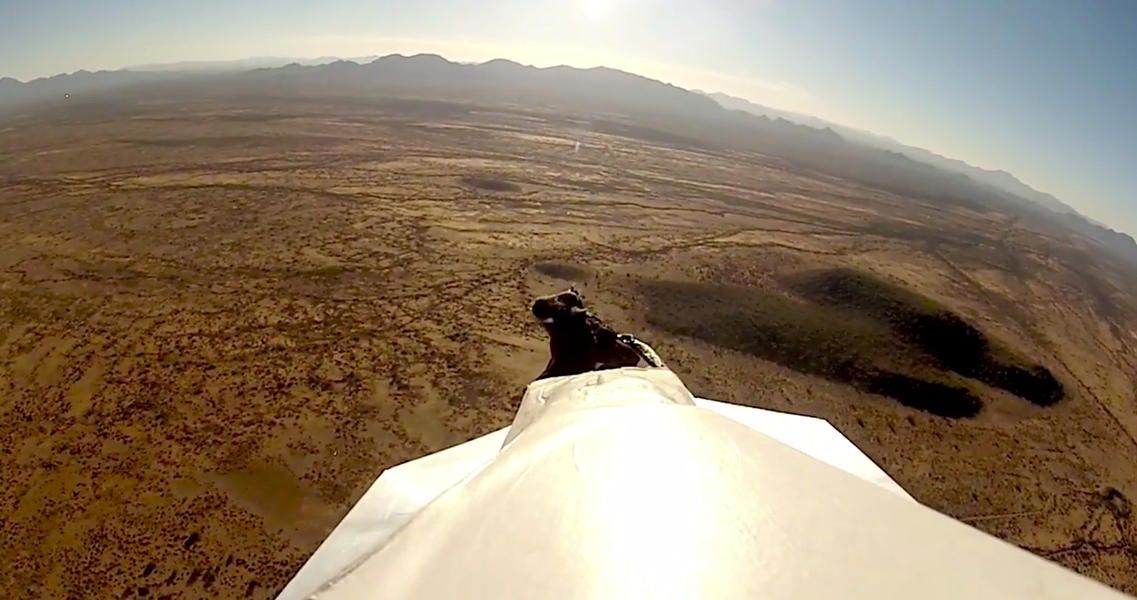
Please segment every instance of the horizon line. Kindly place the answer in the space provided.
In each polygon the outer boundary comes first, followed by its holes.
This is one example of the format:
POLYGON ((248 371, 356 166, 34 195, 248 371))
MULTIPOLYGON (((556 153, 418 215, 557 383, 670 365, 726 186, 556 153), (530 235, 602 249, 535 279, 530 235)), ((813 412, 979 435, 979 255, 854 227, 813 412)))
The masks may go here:
MULTIPOLYGON (((479 66, 497 61, 506 61, 523 67, 541 70, 561 67, 582 70, 605 69, 647 79, 675 87, 691 93, 706 96, 717 94, 744 101, 756 107, 822 121, 828 130, 835 126, 886 139, 901 145, 933 154, 941 158, 959 161, 970 167, 990 172, 1007 174, 1032 190, 1052 196, 1081 216, 1099 225, 1105 225, 1101 221, 1089 217, 1060 198, 1025 181, 1018 175, 1004 168, 981 165, 964 158, 957 158, 926 147, 914 145, 899 139, 894 135, 880 133, 873 130, 794 109, 774 107, 737 93, 701 89, 629 70, 605 65, 579 66, 564 62, 542 66, 501 56, 479 61, 465 61, 452 59, 437 51, 419 51, 411 53, 397 51, 384 54, 370 54, 351 57, 335 54, 322 54, 312 57, 264 54, 232 58, 202 59, 188 59, 169 62, 146 63, 91 70, 84 68, 41 76, 26 80, 0 75, 0 80, 14 81, 22 85, 80 74, 162 72, 151 68, 156 67, 176 67, 180 65, 209 64, 221 65, 260 60, 273 61, 290 61, 280 65, 253 67, 236 71, 243 72, 261 69, 277 69, 296 64, 307 67, 315 67, 334 62, 347 62, 363 66, 391 57, 411 58, 423 56, 437 57, 451 64, 479 66), (300 61, 317 61, 328 58, 327 62, 305 65, 300 61), (365 62, 356 62, 357 58, 372 58, 365 62)), ((871 146, 853 141, 836 131, 847 143, 867 147, 871 146)), ((193 69, 181 70, 174 68, 167 73, 191 73, 193 69)), ((818 129, 814 124, 794 123, 803 126, 818 129)), ((715 101, 722 108, 729 110, 715 101)))

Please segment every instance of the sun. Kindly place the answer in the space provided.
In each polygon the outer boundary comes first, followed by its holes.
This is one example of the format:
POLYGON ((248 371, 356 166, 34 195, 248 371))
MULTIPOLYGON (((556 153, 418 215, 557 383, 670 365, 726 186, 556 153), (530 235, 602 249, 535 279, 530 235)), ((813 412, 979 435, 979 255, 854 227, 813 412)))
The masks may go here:
POLYGON ((578 5, 579 9, 584 16, 593 20, 600 20, 606 17, 611 12, 612 6, 611 0, 578 0, 578 5))

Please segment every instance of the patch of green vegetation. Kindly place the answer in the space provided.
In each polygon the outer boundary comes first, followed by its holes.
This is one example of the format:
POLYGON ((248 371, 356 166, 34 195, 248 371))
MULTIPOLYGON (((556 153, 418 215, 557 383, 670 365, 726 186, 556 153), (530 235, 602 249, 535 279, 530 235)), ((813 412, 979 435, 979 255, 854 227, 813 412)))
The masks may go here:
POLYGON ((470 176, 462 177, 462 183, 468 186, 486 191, 499 192, 517 192, 521 191, 521 187, 498 176, 482 175, 470 176))
POLYGON ((36 298, 29 293, 22 293, 10 290, 0 290, 0 313, 6 321, 19 323, 38 319, 40 314, 39 305, 36 298))
POLYGON ((98 303, 84 297, 66 296, 38 290, 0 290, 0 325, 23 323, 53 323, 83 321, 96 311, 98 303))
POLYGON ((354 265, 342 264, 327 264, 304 269, 297 269, 294 275, 307 279, 319 281, 333 279, 338 279, 350 274, 358 271, 360 269, 354 265))

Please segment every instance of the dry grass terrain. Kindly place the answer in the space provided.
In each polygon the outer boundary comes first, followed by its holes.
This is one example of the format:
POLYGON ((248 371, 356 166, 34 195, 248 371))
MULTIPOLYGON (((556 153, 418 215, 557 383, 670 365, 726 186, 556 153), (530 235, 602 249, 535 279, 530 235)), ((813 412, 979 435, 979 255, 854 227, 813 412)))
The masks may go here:
POLYGON ((697 394, 828 418, 923 503, 1133 594, 1137 591, 1137 477, 1133 273, 1067 233, 1010 215, 939 205, 793 169, 775 157, 695 148, 629 125, 512 109, 386 100, 220 99, 202 95, 160 101, 72 106, 0 122, 0 513, 0 586, 16 597, 269 597, 282 586, 382 469, 508 424, 517 393, 545 364, 544 336, 526 313, 530 298, 577 283, 606 320, 651 342, 697 394))

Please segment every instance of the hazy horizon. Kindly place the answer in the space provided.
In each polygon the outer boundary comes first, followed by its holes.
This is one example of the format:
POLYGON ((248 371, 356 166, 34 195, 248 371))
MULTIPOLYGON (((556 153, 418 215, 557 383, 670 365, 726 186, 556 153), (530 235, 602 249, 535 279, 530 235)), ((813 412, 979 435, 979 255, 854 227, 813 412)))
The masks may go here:
POLYGON ((773 108, 812 116, 885 136, 984 168, 1005 170, 1038 190, 1050 193, 1088 216, 1120 230, 1137 234, 1137 171, 1137 110, 1137 74, 1124 63, 1137 54, 1137 4, 1103 2, 1084 7, 1054 2, 987 3, 975 1, 919 6, 892 0, 856 8, 837 2, 795 3, 773 0, 751 3, 715 0, 693 8, 671 0, 583 0, 565 3, 493 1, 472 12, 452 0, 428 0, 402 9, 355 0, 338 0, 315 6, 291 0, 268 7, 255 0, 163 6, 116 0, 94 8, 66 0, 11 8, 12 17, 0 24, 0 75, 24 80, 79 70, 112 70, 133 65, 271 57, 302 58, 434 53, 462 63, 504 58, 538 66, 612 67, 691 89, 725 93, 773 108))

